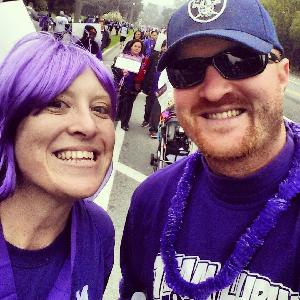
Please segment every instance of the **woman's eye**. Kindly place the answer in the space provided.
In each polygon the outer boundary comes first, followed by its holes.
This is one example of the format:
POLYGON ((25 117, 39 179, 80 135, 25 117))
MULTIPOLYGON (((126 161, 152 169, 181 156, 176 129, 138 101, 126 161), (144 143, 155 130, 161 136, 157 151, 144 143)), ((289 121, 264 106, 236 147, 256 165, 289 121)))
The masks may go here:
POLYGON ((104 105, 96 105, 98 106, 94 106, 92 109, 96 114, 102 117, 110 117, 111 113, 111 109, 110 106, 104 105))
POLYGON ((54 100, 49 103, 48 104, 46 108, 46 109, 54 112, 58 112, 63 110, 68 107, 67 106, 67 105, 64 101, 56 99, 57 100, 54 100))

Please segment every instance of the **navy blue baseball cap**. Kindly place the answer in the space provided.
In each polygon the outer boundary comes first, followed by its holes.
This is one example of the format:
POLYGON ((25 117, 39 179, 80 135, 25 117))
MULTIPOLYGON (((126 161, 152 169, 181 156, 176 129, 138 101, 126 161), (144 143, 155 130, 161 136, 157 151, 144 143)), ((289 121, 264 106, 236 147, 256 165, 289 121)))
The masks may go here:
POLYGON ((273 23, 268 13, 258 0, 191 0, 177 10, 171 17, 167 29, 167 41, 168 49, 161 57, 157 67, 159 72, 172 63, 173 58, 172 55, 184 41, 194 38, 211 36, 237 42, 261 53, 268 53, 274 48, 283 53, 283 48, 280 43, 273 23))

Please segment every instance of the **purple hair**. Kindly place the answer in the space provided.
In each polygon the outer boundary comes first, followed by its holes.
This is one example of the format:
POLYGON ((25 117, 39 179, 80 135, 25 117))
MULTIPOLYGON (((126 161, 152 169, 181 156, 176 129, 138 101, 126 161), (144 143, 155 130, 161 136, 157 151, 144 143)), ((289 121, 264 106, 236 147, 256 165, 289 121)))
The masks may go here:
POLYGON ((9 53, 0 65, 0 201, 6 198, 14 192, 16 184, 16 170, 14 154, 14 146, 16 130, 20 122, 33 111, 43 109, 52 100, 58 95, 68 88, 71 84, 84 70, 88 68, 92 69, 101 84, 110 97, 112 108, 112 116, 113 120, 115 116, 116 100, 116 94, 113 82, 109 72, 101 61, 87 51, 73 44, 68 44, 55 40, 53 36, 48 33, 40 32, 27 35, 18 42, 9 53))

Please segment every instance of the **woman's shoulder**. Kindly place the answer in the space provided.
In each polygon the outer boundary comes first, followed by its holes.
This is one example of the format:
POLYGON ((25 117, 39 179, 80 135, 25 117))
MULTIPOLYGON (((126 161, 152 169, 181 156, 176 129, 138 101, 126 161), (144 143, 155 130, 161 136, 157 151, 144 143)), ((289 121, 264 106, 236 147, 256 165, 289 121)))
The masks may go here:
POLYGON ((107 234, 108 233, 112 234, 114 231, 114 227, 111 219, 107 212, 101 207, 95 203, 89 200, 83 200, 78 202, 79 209, 86 212, 90 217, 89 219, 90 219, 92 223, 97 229, 99 231, 103 232, 107 234))

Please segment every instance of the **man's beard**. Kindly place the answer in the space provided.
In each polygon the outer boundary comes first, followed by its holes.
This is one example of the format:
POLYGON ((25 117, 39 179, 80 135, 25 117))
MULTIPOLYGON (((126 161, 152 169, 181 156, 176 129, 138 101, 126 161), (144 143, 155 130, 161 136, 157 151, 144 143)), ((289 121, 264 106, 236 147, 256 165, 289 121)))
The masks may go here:
POLYGON ((260 151, 272 144, 275 140, 279 138, 283 119, 283 112, 282 105, 276 105, 277 103, 281 103, 281 99, 276 99, 259 107, 259 110, 252 111, 252 113, 248 112, 250 120, 249 124, 241 141, 232 145, 229 149, 223 149, 217 148, 211 140, 204 135, 200 127, 197 128, 197 117, 196 120, 192 118, 185 112, 177 114, 179 120, 186 133, 198 147, 201 152, 208 160, 223 161, 241 161, 248 158, 250 156, 259 155, 260 151))

